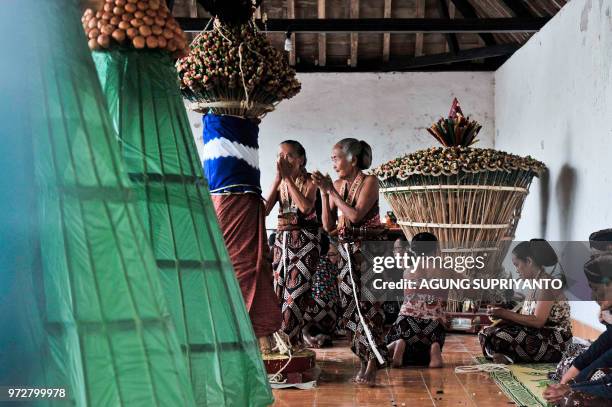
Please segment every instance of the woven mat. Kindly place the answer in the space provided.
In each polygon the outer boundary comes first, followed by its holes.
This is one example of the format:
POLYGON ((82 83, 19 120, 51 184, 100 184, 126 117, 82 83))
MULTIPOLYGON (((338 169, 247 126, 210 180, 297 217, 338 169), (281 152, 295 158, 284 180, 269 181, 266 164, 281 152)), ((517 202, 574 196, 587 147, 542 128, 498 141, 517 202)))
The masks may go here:
MULTIPOLYGON (((504 393, 515 402, 518 406, 533 407, 545 407, 548 405, 542 395, 548 384, 555 383, 546 377, 548 373, 555 370, 557 364, 551 363, 545 363, 537 364, 533 364, 517 364, 509 365, 510 372, 492 372, 491 376, 504 393)), ((492 363, 483 357, 476 358, 478 363, 492 363)))

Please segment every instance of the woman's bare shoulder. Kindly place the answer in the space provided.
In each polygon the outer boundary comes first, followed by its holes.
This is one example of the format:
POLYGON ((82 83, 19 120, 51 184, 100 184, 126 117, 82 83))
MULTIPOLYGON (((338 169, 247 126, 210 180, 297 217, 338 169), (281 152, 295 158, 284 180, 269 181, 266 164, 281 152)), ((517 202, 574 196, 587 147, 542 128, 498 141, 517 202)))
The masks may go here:
POLYGON ((369 174, 367 175, 366 175, 364 180, 364 184, 374 186, 378 186, 378 179, 375 175, 369 174))

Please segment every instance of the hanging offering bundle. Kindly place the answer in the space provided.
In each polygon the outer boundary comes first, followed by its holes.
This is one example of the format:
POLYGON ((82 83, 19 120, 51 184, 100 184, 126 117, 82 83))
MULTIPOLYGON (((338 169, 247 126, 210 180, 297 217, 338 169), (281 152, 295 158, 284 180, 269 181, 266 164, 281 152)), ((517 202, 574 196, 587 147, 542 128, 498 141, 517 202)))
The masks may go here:
POLYGON ((272 46, 264 34, 257 31, 253 25, 247 24, 236 26, 229 26, 216 19, 213 23, 213 30, 202 32, 191 44, 189 55, 178 60, 176 64, 183 94, 191 103, 191 109, 203 113, 221 114, 252 118, 260 118, 272 110, 281 101, 295 96, 301 89, 295 70, 291 68, 284 54, 272 46))

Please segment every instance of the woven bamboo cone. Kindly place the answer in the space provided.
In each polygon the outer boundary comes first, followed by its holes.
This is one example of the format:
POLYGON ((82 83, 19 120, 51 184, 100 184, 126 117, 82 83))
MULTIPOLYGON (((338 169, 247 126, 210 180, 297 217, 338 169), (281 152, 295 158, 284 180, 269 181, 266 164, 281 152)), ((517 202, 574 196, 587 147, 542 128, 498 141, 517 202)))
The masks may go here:
MULTIPOLYGON (((400 177, 401 170, 390 176, 394 170, 384 169, 384 165, 373 171, 380 178, 381 190, 393 209, 402 230, 409 239, 418 233, 427 232, 434 233, 447 249, 443 255, 454 256, 466 255, 465 251, 472 251, 473 256, 486 255, 486 268, 477 274, 473 269, 464 275, 469 278, 477 277, 481 278, 494 277, 502 271, 501 264, 506 255, 518 223, 523 205, 533 178, 545 167, 534 159, 523 166, 526 168, 502 168, 480 169, 474 171, 464 168, 457 169, 454 174, 432 174, 416 170, 407 165, 412 174, 400 177)), ((458 311, 463 300, 468 299, 462 292, 454 291, 449 294, 448 311, 458 311)), ((488 150, 463 148, 464 154, 485 154, 488 150)), ((487 298, 468 298, 478 303, 487 298)), ((512 156, 511 159, 520 161, 520 157, 512 156)), ((418 153, 427 155, 427 150, 418 153)), ((444 156, 446 149, 439 153, 444 156)), ((496 152, 502 156, 507 153, 496 152)), ((427 163, 426 157, 423 162, 427 163)))

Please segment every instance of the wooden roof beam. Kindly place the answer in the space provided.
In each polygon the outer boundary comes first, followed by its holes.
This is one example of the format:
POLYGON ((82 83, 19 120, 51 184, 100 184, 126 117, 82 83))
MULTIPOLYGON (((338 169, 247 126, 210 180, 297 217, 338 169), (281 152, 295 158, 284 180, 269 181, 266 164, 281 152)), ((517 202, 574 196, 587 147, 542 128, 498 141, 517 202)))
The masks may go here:
MULTIPOLYGON (((456 54, 459 50, 459 43, 455 34, 451 33, 446 33, 445 35, 448 47, 449 53, 456 54)), ((450 21, 449 6, 445 0, 438 0, 438 10, 441 18, 446 19, 450 21)))
MULTIPOLYGON (((383 33, 387 32, 392 33, 498 33, 537 32, 549 21, 550 17, 536 18, 498 18, 476 19, 471 18, 457 19, 423 18, 368 18, 346 19, 268 19, 265 25, 261 20, 255 21, 261 31, 269 32, 314 33, 353 33, 362 32, 383 33)), ((176 18, 183 29, 188 32, 198 32, 203 30, 208 22, 209 18, 176 18)))
MULTIPOLYGON (((431 72, 454 71, 495 71, 506 61, 509 55, 493 57, 478 62, 470 61, 460 61, 452 63, 437 64, 422 66, 406 67, 394 70, 409 71, 431 72)), ((358 66, 354 68, 347 65, 328 65, 324 67, 319 66, 303 61, 297 64, 295 68, 298 72, 386 72, 390 71, 387 63, 380 62, 371 60, 367 61, 362 60, 358 66)))
MULTIPOLYGON (((451 0, 455 6, 458 11, 462 14, 464 18, 468 18, 472 19, 479 18, 473 6, 466 0, 451 0)), ((480 38, 481 38, 485 45, 489 46, 496 45, 496 41, 492 34, 486 33, 479 33, 480 38)))
POLYGON ((383 70, 388 71, 397 71, 414 69, 437 65, 449 64, 503 56, 509 56, 521 47, 517 44, 503 44, 495 46, 476 48, 465 50, 461 50, 454 54, 452 53, 434 54, 411 58, 398 58, 388 64, 383 70))
POLYGON ((526 5, 522 0, 502 0, 502 3, 513 12, 515 16, 520 17, 532 17, 533 15, 526 5))

